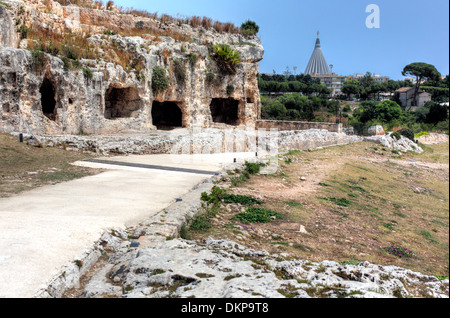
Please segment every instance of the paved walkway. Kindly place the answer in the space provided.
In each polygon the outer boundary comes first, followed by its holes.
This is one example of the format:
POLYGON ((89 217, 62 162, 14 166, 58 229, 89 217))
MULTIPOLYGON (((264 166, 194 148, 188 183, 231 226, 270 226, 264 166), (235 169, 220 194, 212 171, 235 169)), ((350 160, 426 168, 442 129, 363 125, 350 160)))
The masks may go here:
POLYGON ((104 158, 100 161, 80 162, 75 164, 91 167, 109 169, 103 173, 68 182, 36 189, 10 198, 0 199, 0 298, 32 298, 41 288, 46 288, 52 279, 59 274, 62 267, 80 256, 99 239, 103 232, 112 229, 123 229, 128 226, 136 224, 162 210, 203 181, 223 169, 224 165, 232 164, 235 158, 240 162, 253 158, 255 154, 245 153, 233 154, 196 155, 188 156, 159 155, 104 158))

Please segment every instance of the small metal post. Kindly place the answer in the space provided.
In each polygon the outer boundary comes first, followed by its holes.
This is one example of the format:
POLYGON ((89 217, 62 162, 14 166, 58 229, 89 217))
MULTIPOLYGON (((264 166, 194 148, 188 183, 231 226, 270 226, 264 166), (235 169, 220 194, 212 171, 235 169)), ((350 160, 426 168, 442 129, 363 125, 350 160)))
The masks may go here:
POLYGON ((237 161, 236 157, 235 159, 234 157, 234 163, 238 162, 237 161))
POLYGON ((19 137, 20 143, 23 143, 23 134, 21 133, 20 132, 19 137))

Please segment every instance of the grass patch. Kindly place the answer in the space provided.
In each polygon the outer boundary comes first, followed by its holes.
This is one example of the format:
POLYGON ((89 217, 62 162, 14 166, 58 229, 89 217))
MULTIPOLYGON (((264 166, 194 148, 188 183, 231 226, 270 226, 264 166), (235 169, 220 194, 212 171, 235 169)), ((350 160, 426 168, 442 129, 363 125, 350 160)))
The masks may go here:
POLYGON ((328 198, 328 200, 334 203, 339 206, 345 207, 349 207, 352 203, 351 201, 345 198, 338 198, 330 197, 332 198, 328 198))
POLYGON ((423 230, 421 231, 420 232, 420 233, 424 238, 433 243, 438 243, 429 232, 423 230))
POLYGON ((39 148, 30 146, 24 143, 19 143, 19 138, 6 134, 0 134, 0 197, 7 197, 42 186, 64 182, 96 174, 103 170, 75 166, 71 164, 76 161, 93 158, 93 155, 86 154, 77 152, 73 152, 51 147, 45 147, 39 148))
POLYGON ((252 197, 243 195, 226 194, 222 196, 223 202, 227 204, 234 203, 238 203, 244 205, 252 205, 257 204, 259 205, 264 203, 264 201, 258 200, 252 197))
POLYGON ((244 213, 239 213, 232 218, 234 220, 238 220, 244 223, 269 223, 273 221, 275 219, 284 219, 284 215, 281 214, 277 212, 268 209, 252 207, 247 209, 248 210, 244 213))
POLYGON ((301 203, 294 201, 284 201, 284 203, 292 207, 299 207, 303 206, 302 203, 301 203))

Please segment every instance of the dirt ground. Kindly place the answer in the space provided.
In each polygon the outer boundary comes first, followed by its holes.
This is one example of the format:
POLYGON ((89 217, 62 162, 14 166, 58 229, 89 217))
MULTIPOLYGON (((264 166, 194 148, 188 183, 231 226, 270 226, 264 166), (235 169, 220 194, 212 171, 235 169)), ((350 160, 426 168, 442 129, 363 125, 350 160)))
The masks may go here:
MULTIPOLYGON (((243 207, 234 204, 223 207, 220 213, 213 219, 214 225, 207 233, 191 232, 194 239, 200 239, 209 236, 236 240, 243 245, 289 256, 313 261, 332 260, 340 262, 355 262, 368 261, 375 264, 400 266, 424 273, 440 276, 448 276, 449 252, 449 167, 448 144, 429 146, 424 146, 425 152, 421 155, 410 153, 399 156, 375 144, 369 143, 352 144, 308 152, 292 152, 281 157, 278 172, 274 175, 255 175, 248 181, 236 187, 229 187, 228 193, 251 196, 264 201, 263 207, 283 214, 286 218, 263 224, 243 224, 231 219, 237 213, 243 211, 243 207), (413 258, 398 257, 389 254, 382 248, 395 245, 412 250, 414 254, 413 258)), ((221 186, 228 187, 230 181, 225 179, 221 186)))
POLYGON ((100 170, 78 167, 71 165, 72 162, 93 157, 93 155, 76 152, 65 151, 61 149, 51 148, 38 148, 19 142, 19 138, 6 134, 0 134, 0 197, 8 197, 37 187, 71 180, 98 173, 100 170))

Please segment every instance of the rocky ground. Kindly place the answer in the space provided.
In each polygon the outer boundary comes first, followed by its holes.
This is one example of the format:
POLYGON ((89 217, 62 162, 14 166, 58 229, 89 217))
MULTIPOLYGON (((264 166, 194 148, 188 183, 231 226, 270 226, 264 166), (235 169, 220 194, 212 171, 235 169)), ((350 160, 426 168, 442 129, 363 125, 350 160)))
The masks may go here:
MULTIPOLYGON (((182 224, 191 219, 203 206, 199 198, 202 192, 208 192, 218 182, 230 176, 224 173, 195 189, 180 201, 175 203, 153 218, 123 232, 119 231, 105 234, 92 254, 97 253, 100 261, 94 262, 87 261, 82 265, 86 270, 80 284, 64 292, 61 297, 72 298, 165 298, 169 297, 192 298, 388 298, 449 298, 449 280, 435 277, 394 265, 383 266, 365 261, 360 262, 352 261, 337 262, 333 261, 312 261, 283 249, 275 252, 257 248, 258 244, 245 244, 252 241, 248 239, 237 239, 250 236, 253 229, 233 228, 241 233, 234 238, 223 238, 213 235, 198 239, 185 240, 179 237, 182 224)), ((64 280, 68 281, 72 279, 67 271, 64 280)), ((47 296, 52 296, 52 286, 49 287, 47 296)), ((300 227, 297 232, 306 231, 300 227)))
POLYGON ((447 298, 449 281, 415 272, 395 266, 381 266, 365 262, 358 264, 342 264, 330 261, 315 263, 305 260, 293 259, 288 255, 270 255, 266 252, 253 250, 232 241, 209 239, 197 242, 178 239, 156 242, 151 246, 132 248, 129 241, 107 235, 103 238, 118 246, 122 251, 115 254, 89 281, 78 294, 72 289, 66 296, 86 297, 165 298, 170 297, 193 298, 251 298, 255 297, 274 298, 318 298, 389 298, 422 297, 447 298))

